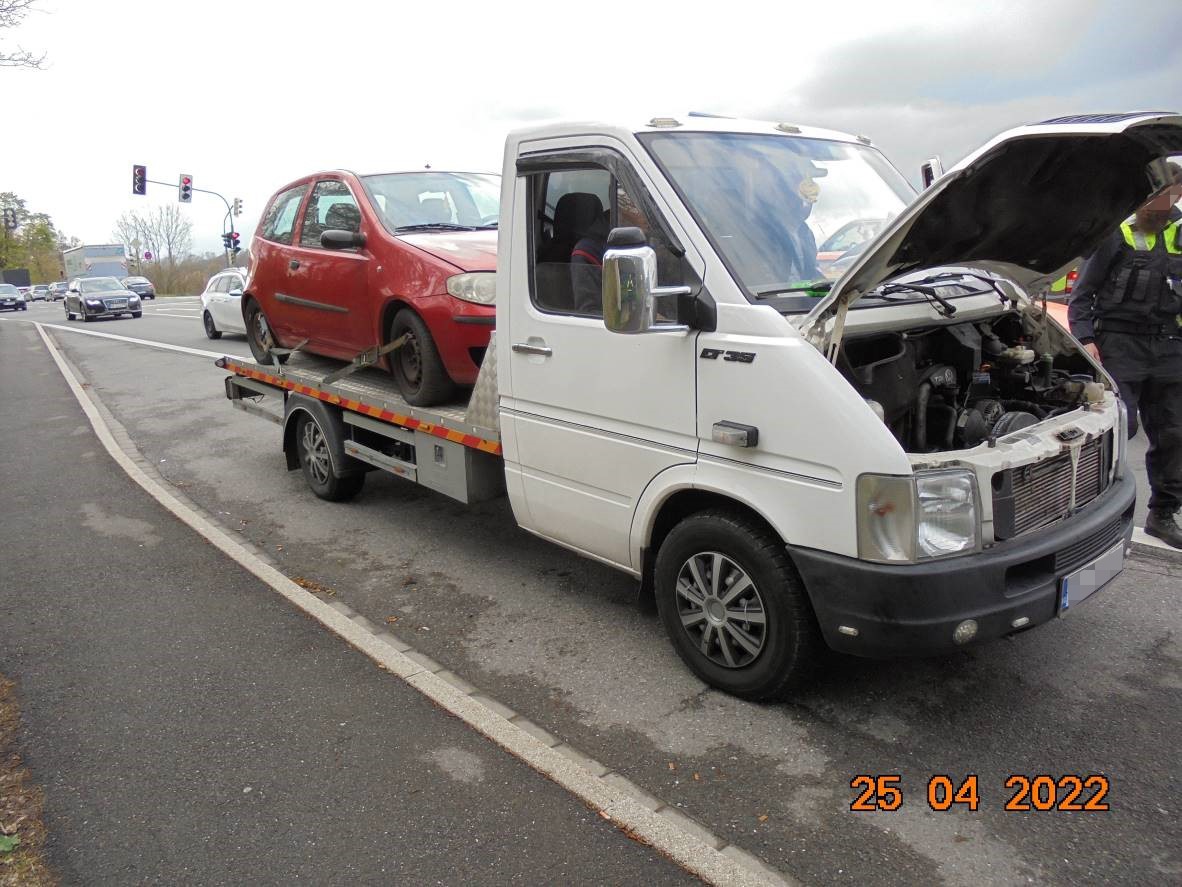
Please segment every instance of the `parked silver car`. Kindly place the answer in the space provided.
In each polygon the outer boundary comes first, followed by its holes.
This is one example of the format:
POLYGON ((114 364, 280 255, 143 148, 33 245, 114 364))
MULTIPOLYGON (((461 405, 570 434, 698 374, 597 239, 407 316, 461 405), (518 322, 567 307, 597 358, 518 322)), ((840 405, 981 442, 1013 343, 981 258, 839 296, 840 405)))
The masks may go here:
POLYGON ((246 272, 242 269, 230 268, 211 277, 201 295, 203 325, 209 339, 219 339, 224 332, 245 334, 246 330, 241 309, 241 301, 246 279, 246 272))

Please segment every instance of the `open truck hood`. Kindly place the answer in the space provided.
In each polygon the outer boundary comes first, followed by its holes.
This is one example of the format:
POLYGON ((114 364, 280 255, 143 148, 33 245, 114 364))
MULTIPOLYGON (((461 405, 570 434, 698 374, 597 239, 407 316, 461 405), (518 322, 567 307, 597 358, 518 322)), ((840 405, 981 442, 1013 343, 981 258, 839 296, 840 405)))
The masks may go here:
POLYGON ((799 324, 810 340, 827 352, 840 339, 845 309, 865 293, 898 275, 923 269, 950 266, 1004 276, 1029 294, 1057 278, 1149 197, 1169 183, 1166 156, 1182 153, 1182 114, 1143 111, 1131 114, 1064 117, 1007 131, 972 153, 939 179, 893 220, 799 324))

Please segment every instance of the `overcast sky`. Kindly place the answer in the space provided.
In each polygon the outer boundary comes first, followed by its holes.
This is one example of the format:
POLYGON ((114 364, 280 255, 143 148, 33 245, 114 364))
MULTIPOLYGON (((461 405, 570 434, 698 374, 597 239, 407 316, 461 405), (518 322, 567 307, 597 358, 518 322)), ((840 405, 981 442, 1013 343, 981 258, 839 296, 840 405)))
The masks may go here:
MULTIPOLYGON (((948 166, 1004 128, 1070 113, 1182 108, 1182 5, 1164 1, 1055 0, 942 4, 894 0, 799 3, 673 3, 355 2, 42 0, 17 32, 0 31, 0 47, 45 50, 49 61, 42 72, 0 68, 0 191, 14 191, 84 243, 108 242, 118 214, 176 200, 176 186, 150 186, 147 198, 131 196, 131 164, 146 163, 150 178, 174 184, 180 172, 193 174, 195 185, 245 200, 245 212, 236 225, 247 243, 267 198, 286 181, 318 169, 340 167, 369 172, 423 167, 500 171, 502 138, 507 129, 548 118, 637 120, 695 110, 827 126, 869 136, 912 181, 920 161, 937 152, 948 166)), ((217 198, 199 193, 189 208, 197 250, 219 249, 224 207, 217 198)))

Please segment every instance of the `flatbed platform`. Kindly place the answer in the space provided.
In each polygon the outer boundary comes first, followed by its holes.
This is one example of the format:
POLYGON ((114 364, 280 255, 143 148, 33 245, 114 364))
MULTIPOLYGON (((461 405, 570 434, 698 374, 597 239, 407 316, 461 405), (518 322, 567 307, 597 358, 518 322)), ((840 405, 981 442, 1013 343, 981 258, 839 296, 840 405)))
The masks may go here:
MULTIPOLYGON (((244 358, 224 356, 216 361, 216 365, 265 388, 257 392, 264 395, 267 389, 279 388, 323 401, 377 420, 450 441, 490 454, 501 455, 500 435, 496 420, 496 392, 494 351, 491 346, 476 386, 468 400, 429 407, 414 407, 403 398, 389 372, 376 368, 360 369, 334 381, 324 381, 348 363, 295 351, 284 365, 265 365, 244 358)), ((241 387, 254 388, 247 381, 241 387)))

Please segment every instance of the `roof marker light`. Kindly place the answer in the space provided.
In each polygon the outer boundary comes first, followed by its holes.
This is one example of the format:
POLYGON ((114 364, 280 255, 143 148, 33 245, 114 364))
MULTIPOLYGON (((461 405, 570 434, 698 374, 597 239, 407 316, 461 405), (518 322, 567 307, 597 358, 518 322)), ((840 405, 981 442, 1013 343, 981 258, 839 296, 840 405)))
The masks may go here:
POLYGON ((782 132, 793 134, 797 134, 801 133, 800 127, 790 124, 781 122, 777 124, 775 128, 782 132))
POLYGON ((668 117, 654 117, 649 121, 648 126, 656 128, 672 128, 680 126, 681 124, 677 119, 668 117))

